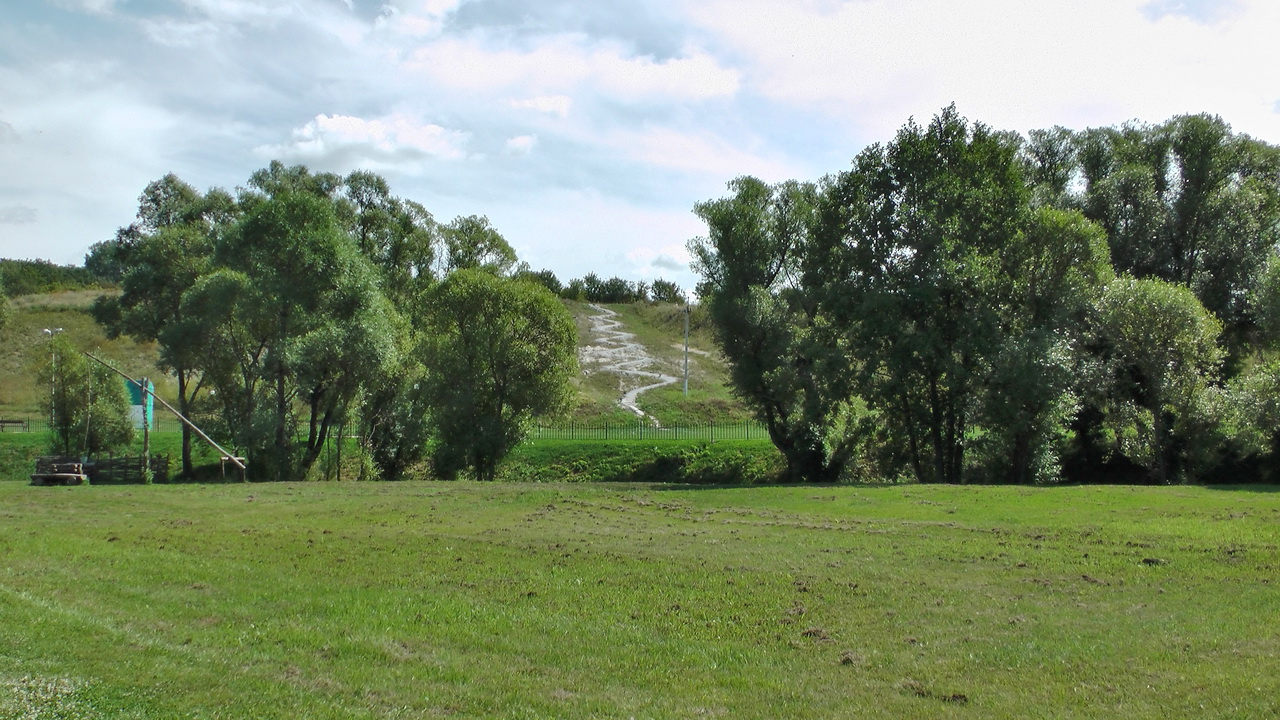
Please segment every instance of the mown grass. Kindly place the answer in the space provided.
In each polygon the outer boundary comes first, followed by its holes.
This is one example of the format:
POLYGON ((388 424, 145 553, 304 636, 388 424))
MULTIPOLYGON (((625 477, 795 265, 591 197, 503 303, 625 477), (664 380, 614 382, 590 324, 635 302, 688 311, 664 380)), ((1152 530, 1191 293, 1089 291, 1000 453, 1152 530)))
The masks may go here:
POLYGON ((1098 718, 1275 717, 1280 711, 1279 495, 1275 489, 1130 488, 796 487, 693 489, 662 485, 355 483, 47 488, 0 482, 0 717, 264 718, 481 717, 811 718, 848 717, 1098 718))
POLYGON ((658 482, 704 484, 757 484, 777 481, 785 469, 781 456, 768 440, 719 440, 714 442, 663 440, 652 441, 630 440, 613 441, 591 440, 536 440, 521 444, 500 467, 500 480, 521 482, 658 482))

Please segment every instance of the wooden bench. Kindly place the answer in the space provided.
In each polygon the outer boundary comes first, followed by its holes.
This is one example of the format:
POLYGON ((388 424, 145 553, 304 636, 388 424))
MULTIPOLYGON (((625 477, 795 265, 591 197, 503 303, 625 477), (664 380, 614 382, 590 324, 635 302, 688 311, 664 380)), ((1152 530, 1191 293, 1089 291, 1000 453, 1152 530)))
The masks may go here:
POLYGON ((0 432, 4 432, 6 428, 16 428, 22 432, 30 432, 30 427, 29 420, 13 419, 0 419, 0 432))
POLYGON ((39 486, 60 486, 88 484, 88 476, 84 471, 83 463, 77 462, 50 462, 42 459, 37 461, 36 472, 30 476, 32 485, 39 486))

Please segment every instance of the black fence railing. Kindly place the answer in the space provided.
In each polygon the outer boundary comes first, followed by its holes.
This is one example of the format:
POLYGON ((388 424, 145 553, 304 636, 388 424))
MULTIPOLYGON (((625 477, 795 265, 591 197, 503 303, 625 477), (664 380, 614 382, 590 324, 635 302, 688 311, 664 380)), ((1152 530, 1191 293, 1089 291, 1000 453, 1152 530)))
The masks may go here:
MULTIPOLYGON (((21 432, 45 433, 50 429, 47 415, 37 415, 29 413, 5 414, 0 411, 0 433, 21 432)), ((152 419, 152 432, 180 432, 183 425, 181 421, 166 412, 162 415, 158 414, 152 419)))
POLYGON ((707 441, 768 439, 767 429, 762 424, 750 421, 735 423, 681 423, 659 426, 638 418, 635 422, 573 422, 555 425, 537 426, 527 439, 532 441, 545 440, 700 440, 707 441))

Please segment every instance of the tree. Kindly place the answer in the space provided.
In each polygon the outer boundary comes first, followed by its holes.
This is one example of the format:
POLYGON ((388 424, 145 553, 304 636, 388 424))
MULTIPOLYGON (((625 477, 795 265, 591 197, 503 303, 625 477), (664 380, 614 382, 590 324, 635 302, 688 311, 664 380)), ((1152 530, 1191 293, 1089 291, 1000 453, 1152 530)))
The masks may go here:
POLYGON ((65 456, 92 455, 124 448, 131 442, 133 435, 128 398, 122 381, 108 369, 91 363, 62 336, 51 338, 51 359, 39 381, 53 388, 47 409, 51 418, 50 451, 65 456))
POLYGON ((452 272, 431 294, 427 328, 421 351, 426 372, 425 395, 432 414, 435 436, 432 458, 436 473, 450 479, 463 470, 471 470, 479 480, 494 480, 499 462, 524 437, 534 417, 557 414, 567 408, 573 393, 570 381, 576 372, 576 330, 571 316, 555 296, 539 285, 500 278, 482 270, 465 269, 452 272))
POLYGON ((1221 118, 1203 114, 1179 116, 1157 126, 1132 123, 1121 128, 1090 129, 1076 136, 1085 188, 1076 203, 1107 231, 1116 269, 1139 278, 1154 277, 1186 286, 1234 332, 1248 325, 1244 298, 1268 252, 1280 242, 1280 149, 1233 132, 1221 118))
MULTIPOLYGON (((95 253, 112 254, 120 270, 121 295, 99 297, 90 312, 111 339, 125 334, 138 342, 158 341, 160 351, 158 363, 161 370, 172 372, 177 382, 179 411, 188 418, 205 385, 197 369, 206 348, 184 329, 183 294, 209 271, 214 238, 233 219, 233 199, 218 189, 202 194, 172 174, 147 185, 139 199, 138 222, 117 232, 116 246, 98 248, 95 253)), ((192 475, 192 431, 183 423, 181 455, 183 475, 192 475)))
POLYGON ((514 267, 518 259, 514 250, 490 223, 487 217, 471 215, 457 218, 444 228, 444 240, 446 248, 446 260, 445 273, 461 269, 478 269, 497 275, 508 275, 514 267))
POLYGON ((435 262, 437 246, 442 242, 440 228, 430 213, 421 204, 391 196, 388 183, 381 177, 368 171, 355 171, 344 179, 344 194, 337 202, 339 218, 343 219, 361 251, 379 271, 384 294, 402 307, 413 309, 418 307, 426 290, 435 280, 432 268, 435 262))
POLYGON ((1113 278, 1104 231, 1079 213, 1043 206, 1032 212, 1026 229, 1002 250, 1004 270, 1012 282, 1012 293, 1004 302, 1001 324, 1003 337, 985 372, 976 417, 984 432, 976 444, 985 465, 981 470, 986 477, 1016 483, 1057 481, 1061 476, 1061 461, 1079 411, 1090 361, 1085 351, 1089 314, 1102 288, 1113 278))
POLYGON ((821 237, 826 304, 856 358, 857 392, 882 414, 890 430, 891 467, 905 463, 920 482, 965 482, 971 432, 979 430, 976 409, 993 362, 1004 353, 1009 306, 1015 286, 1002 254, 1018 241, 1027 220, 1028 196, 1016 157, 1016 146, 1008 137, 981 124, 969 125, 951 106, 923 127, 909 121, 889 146, 875 145, 860 153, 852 169, 833 180, 826 193, 821 237))
POLYGON ((1270 483, 1280 476, 1280 360, 1274 355, 1280 348, 1280 257, 1273 255, 1257 275, 1256 283, 1247 299, 1255 324, 1253 356, 1243 369, 1229 381, 1226 394, 1231 443, 1241 456, 1260 460, 1270 483))
POLYGON ((850 368, 828 320, 818 315, 817 288, 805 272, 812 250, 811 234, 818 191, 813 185, 791 182, 771 186, 749 176, 728 183, 733 196, 697 204, 694 211, 708 226, 708 236, 689 241, 695 269, 703 278, 698 289, 729 367, 732 390, 753 409, 787 463, 788 479, 830 483, 840 478, 865 435, 867 418, 860 400, 850 397, 847 382, 850 368))
POLYGON ((543 286, 555 295, 560 296, 565 289, 562 284, 553 271, 546 269, 538 271, 532 271, 526 264, 521 263, 522 267, 513 275, 513 279, 524 280, 543 286))
POLYGON ((652 300, 657 303, 663 303, 682 304, 688 302, 684 292, 676 283, 660 278, 654 280, 651 290, 652 300))
POLYGON ((1109 424, 1116 434, 1119 451, 1150 470, 1153 480, 1168 484, 1178 475, 1193 476, 1198 469, 1194 452, 1175 457, 1175 441, 1196 442, 1208 437, 1204 425, 1215 420, 1206 416, 1207 391, 1215 379, 1222 352, 1216 341, 1223 326, 1196 298, 1188 288, 1153 278, 1143 279, 1121 276, 1105 287, 1096 309, 1096 331, 1110 366, 1111 385, 1108 389, 1109 424))
POLYGON ((376 272, 341 226, 330 198, 286 186, 274 195, 247 198, 244 218, 217 242, 213 261, 219 269, 205 276, 183 296, 182 307, 192 320, 181 331, 188 337, 199 337, 206 350, 201 369, 217 389, 230 428, 239 444, 248 448, 250 462, 268 479, 293 479, 305 476, 323 448, 333 428, 345 422, 348 408, 364 385, 394 363, 396 313, 379 291, 376 272))

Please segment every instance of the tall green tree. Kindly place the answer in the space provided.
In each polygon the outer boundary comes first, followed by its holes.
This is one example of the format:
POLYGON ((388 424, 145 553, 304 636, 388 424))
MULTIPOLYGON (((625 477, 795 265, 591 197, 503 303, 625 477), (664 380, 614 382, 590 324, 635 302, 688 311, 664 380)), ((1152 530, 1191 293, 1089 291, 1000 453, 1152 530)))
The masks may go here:
POLYGON ((732 196, 697 204, 694 211, 708 226, 708 236, 689 241, 695 269, 703 278, 697 289, 729 365, 732 390, 752 408, 786 461, 789 479, 831 483, 841 477, 864 437, 868 418, 860 401, 850 396, 848 360, 828 319, 819 315, 817 279, 812 276, 812 235, 818 191, 814 185, 791 182, 771 186, 748 176, 730 182, 732 196))
POLYGON ((570 315, 557 298, 538 284, 501 278, 483 270, 465 269, 453 272, 431 292, 427 329, 422 344, 423 365, 428 369, 424 389, 435 432, 432 460, 437 474, 448 479, 468 469, 480 480, 494 480, 499 463, 524 437, 535 417, 556 415, 568 408, 573 392, 570 380, 576 372, 576 328, 570 315))
POLYGON ((418 203, 393 196, 385 179, 369 171, 354 171, 343 180, 343 195, 338 202, 338 215, 344 221, 361 251, 379 271, 384 294, 402 307, 415 308, 421 304, 423 295, 435 280, 433 269, 439 247, 443 244, 442 231, 430 213, 418 203))
MULTIPOLYGON (((171 173, 147 185, 139 199, 138 221, 117 233, 115 245, 95 248, 95 254, 112 254, 120 269, 121 294, 100 296, 90 312, 111 338, 126 335, 139 342, 157 341, 159 349, 159 368, 174 375, 178 388, 178 410, 188 417, 205 386, 198 368, 206 348, 185 330, 182 296, 209 270, 215 236, 227 229, 235 215, 235 203, 229 195, 216 189, 203 194, 171 173)), ((183 474, 192 474, 192 431, 183 423, 181 455, 183 474)))
POLYGON ((970 434, 978 428, 976 410, 991 365, 1005 349, 1008 309, 1015 286, 1002 255, 1008 246, 1018 243, 1027 221, 1028 195, 1018 162, 1015 142, 981 124, 968 124, 952 105, 923 127, 910 121, 889 145, 874 145, 858 155, 853 169, 835 178, 826 194, 822 235, 829 290, 825 301, 848 340, 856 365, 857 391, 882 413, 890 432, 892 454, 922 482, 965 482, 970 434))
POLYGON ((1179 116, 1159 125, 1131 123, 1120 128, 1091 129, 1078 134, 1076 143, 1084 187, 1076 203, 1107 232, 1116 269, 1140 278, 1154 277, 1190 287, 1202 303, 1233 330, 1248 326, 1245 296, 1268 254, 1280 241, 1280 149, 1233 131, 1220 117, 1202 114, 1179 116))
POLYGON ((1096 331, 1109 365, 1111 382, 1107 389, 1108 422, 1115 433, 1119 451, 1149 470, 1154 481, 1167 484, 1179 477, 1192 478, 1201 469, 1196 444, 1208 441, 1215 422, 1208 392, 1216 377, 1223 353, 1217 342, 1223 326, 1186 287, 1154 278, 1140 279, 1122 276, 1110 283, 1099 298, 1096 313, 1096 331))
POLYGON ((122 380, 108 369, 92 363, 73 347, 65 337, 58 335, 51 339, 50 363, 41 374, 40 382, 52 388, 47 410, 51 419, 50 451, 63 456, 93 456, 127 447, 133 436, 128 397, 122 380))
POLYGON ((364 385, 395 361, 394 326, 399 317, 378 288, 376 272, 340 224, 332 201, 320 194, 283 188, 273 195, 250 198, 243 219, 215 245, 214 263, 219 269, 205 276, 183 296, 183 307, 193 316, 187 334, 204 338, 203 370, 217 389, 229 423, 259 476, 275 480, 304 477, 321 452, 333 428, 345 421, 348 409, 364 385))
POLYGON ((1002 250, 1004 268, 1012 283, 1013 292, 1002 309, 1000 349, 991 359, 982 388, 978 420, 985 432, 978 444, 984 449, 986 477, 1014 483, 1046 482, 1060 480, 1062 456, 1072 435, 1072 426, 1081 407, 1091 361, 1085 351, 1090 313, 1101 291, 1113 277, 1105 233, 1077 211, 1062 211, 1043 205, 1033 212, 1024 231, 1002 250))
POLYGON ((516 266, 518 257, 507 241, 492 225, 487 217, 473 215, 456 218, 444 228, 443 233, 446 253, 444 259, 446 263, 442 274, 462 269, 478 269, 497 275, 508 276, 516 266))

